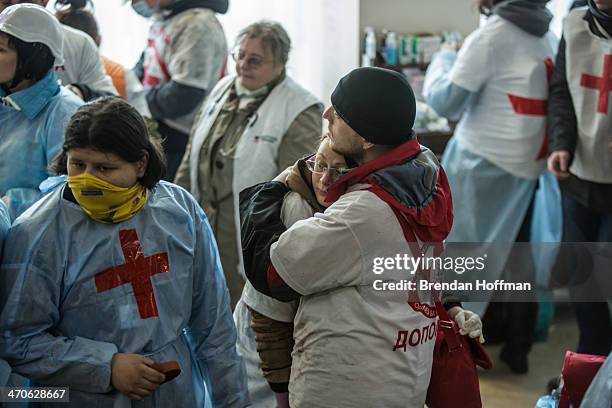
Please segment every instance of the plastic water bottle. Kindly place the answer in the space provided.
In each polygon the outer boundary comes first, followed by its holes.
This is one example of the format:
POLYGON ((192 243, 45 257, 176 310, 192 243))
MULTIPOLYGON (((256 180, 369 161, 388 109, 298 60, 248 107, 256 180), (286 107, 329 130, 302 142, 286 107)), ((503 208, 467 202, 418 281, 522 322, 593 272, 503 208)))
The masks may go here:
POLYGON ((389 32, 386 39, 385 44, 385 59, 387 64, 392 65, 396 65, 398 62, 398 46, 395 32, 389 32))
POLYGON ((399 63, 403 65, 411 64, 412 60, 413 37, 409 36, 400 36, 399 59, 399 63))
POLYGON ((538 399, 534 408, 558 408, 561 390, 563 386, 559 386, 559 387, 551 392, 551 395, 544 396, 538 399))
POLYGON ((376 51, 377 45, 376 41, 375 32, 372 27, 366 27, 365 30, 366 34, 365 37, 364 56, 368 61, 368 66, 370 66, 374 63, 376 56, 376 51))

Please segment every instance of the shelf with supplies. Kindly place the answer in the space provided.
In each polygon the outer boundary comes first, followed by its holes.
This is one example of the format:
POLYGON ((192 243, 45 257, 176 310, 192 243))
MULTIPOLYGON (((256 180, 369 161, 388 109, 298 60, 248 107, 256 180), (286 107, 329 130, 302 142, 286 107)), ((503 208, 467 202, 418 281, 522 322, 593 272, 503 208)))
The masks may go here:
POLYGON ((451 33, 445 32, 440 35, 436 34, 423 32, 414 34, 399 34, 385 29, 377 30, 369 25, 364 31, 364 37, 362 38, 361 57, 361 66, 380 66, 399 71, 414 68, 425 69, 435 53, 439 50, 443 41, 450 42, 455 42, 461 35, 457 33, 451 33))
POLYGON ((440 158, 448 142, 453 134, 453 127, 446 119, 441 117, 427 105, 423 95, 423 88, 426 71, 435 53, 440 49, 443 39, 448 42, 456 42, 460 34, 446 32, 440 35, 423 32, 405 35, 386 30, 377 30, 368 25, 364 30, 363 44, 361 60, 363 66, 371 66, 389 69, 403 74, 411 85, 417 101, 414 129, 418 136, 421 144, 429 148, 440 158))
POLYGON ((426 104, 422 92, 426 72, 434 55, 445 42, 451 46, 462 43, 464 37, 479 26, 480 15, 472 0, 438 0, 431 2, 424 2, 420 0, 359 0, 359 30, 357 34, 359 38, 358 59, 361 66, 375 66, 390 69, 404 74, 412 87, 417 101, 417 116, 413 127, 422 145, 430 148, 439 158, 453 134, 454 124, 441 117, 426 104), (392 34, 387 42, 387 36, 392 34))

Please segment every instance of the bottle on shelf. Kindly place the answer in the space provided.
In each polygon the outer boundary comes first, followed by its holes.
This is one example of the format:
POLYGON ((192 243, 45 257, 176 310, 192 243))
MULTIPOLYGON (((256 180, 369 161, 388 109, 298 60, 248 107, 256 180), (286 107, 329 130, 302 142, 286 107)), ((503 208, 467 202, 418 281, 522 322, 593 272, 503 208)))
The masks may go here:
POLYGON ((386 39, 389 32, 390 31, 386 29, 382 29, 380 38, 377 37, 377 41, 378 41, 376 58, 375 63, 376 67, 386 63, 385 50, 386 39))
POLYGON ((386 63, 390 65, 396 65, 398 62, 398 46, 395 32, 390 31, 388 34, 385 41, 385 47, 384 51, 386 63))
POLYGON ((413 38, 412 36, 402 35, 400 38, 399 55, 398 60, 401 65, 407 65, 412 63, 412 56, 413 38))
POLYGON ((372 27, 366 27, 365 30, 364 51, 362 63, 362 66, 372 66, 376 58, 376 48, 377 48, 375 32, 372 27))

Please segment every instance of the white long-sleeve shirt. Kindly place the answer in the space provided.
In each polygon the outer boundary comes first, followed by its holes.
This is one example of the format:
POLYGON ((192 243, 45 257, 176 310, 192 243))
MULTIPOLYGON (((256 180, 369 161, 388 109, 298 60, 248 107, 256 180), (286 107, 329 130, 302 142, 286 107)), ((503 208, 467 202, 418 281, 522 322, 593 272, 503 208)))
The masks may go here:
POLYGON ((65 25, 61 25, 64 31, 64 44, 63 51, 65 63, 63 69, 58 70, 57 73, 63 85, 76 84, 84 84, 96 91, 108 92, 116 95, 117 91, 113 85, 111 79, 106 73, 100 59, 99 51, 94 42, 88 35, 81 31, 65 25))

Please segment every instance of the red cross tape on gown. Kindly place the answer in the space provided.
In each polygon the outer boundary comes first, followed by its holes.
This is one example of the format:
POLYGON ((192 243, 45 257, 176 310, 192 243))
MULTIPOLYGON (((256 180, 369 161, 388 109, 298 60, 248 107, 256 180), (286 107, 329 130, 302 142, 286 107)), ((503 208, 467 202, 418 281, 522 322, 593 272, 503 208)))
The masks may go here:
POLYGON ((97 292, 106 291, 128 283, 132 285, 140 317, 145 319, 159 315, 152 284, 151 277, 156 274, 169 272, 168 253, 158 253, 145 258, 137 233, 135 229, 119 230, 119 236, 125 260, 124 264, 109 268, 95 275, 95 281, 97 292))
MULTIPOLYGON (((520 115, 530 115, 547 117, 547 99, 537 99, 527 98, 509 94, 509 98, 513 108, 514 112, 520 115)), ((545 159, 547 157, 548 145, 548 130, 546 125, 544 138, 536 159, 537 160, 545 159)), ((550 83, 554 69, 554 64, 551 58, 546 58, 545 63, 548 83, 550 83)))

